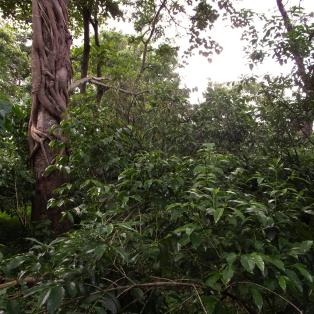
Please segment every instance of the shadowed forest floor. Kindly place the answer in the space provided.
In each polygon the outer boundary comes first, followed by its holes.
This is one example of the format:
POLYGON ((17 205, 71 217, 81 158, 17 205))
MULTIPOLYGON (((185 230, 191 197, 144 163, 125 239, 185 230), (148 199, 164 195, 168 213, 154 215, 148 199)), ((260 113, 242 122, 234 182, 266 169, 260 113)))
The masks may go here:
POLYGON ((17 217, 12 217, 4 213, 0 213, 0 247, 3 253, 10 255, 21 251, 24 251, 23 246, 24 248, 24 242, 23 238, 27 235, 27 231, 23 225, 20 222, 17 217))

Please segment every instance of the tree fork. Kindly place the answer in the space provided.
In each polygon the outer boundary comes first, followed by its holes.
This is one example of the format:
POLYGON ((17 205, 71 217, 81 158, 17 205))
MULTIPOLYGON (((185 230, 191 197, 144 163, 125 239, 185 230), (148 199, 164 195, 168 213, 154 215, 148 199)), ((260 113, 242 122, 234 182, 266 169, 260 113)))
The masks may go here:
POLYGON ((32 105, 28 131, 28 136, 30 151, 30 156, 36 178, 36 184, 32 207, 32 220, 35 221, 47 218, 51 220, 54 232, 61 232, 64 227, 59 222, 61 213, 59 209, 47 209, 48 200, 53 196, 53 191, 65 182, 65 176, 56 171, 49 175, 45 175, 45 169, 55 160, 56 154, 49 146, 50 141, 55 137, 50 131, 52 127, 58 126, 68 105, 69 96, 68 89, 71 79, 70 48, 72 40, 67 25, 68 21, 67 0, 32 0, 32 14, 33 34, 32 57, 32 105))

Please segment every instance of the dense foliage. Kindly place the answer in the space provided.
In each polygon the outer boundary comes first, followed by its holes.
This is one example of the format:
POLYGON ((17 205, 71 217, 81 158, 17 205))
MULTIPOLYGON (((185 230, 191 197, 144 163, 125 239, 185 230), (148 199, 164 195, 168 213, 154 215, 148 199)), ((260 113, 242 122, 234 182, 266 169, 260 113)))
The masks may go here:
MULTIPOLYGON (((92 37, 88 61, 88 84, 83 94, 79 84, 72 86, 71 105, 57 132, 65 138, 66 142, 52 141, 49 145, 56 151, 66 148, 70 153, 60 155, 46 170, 46 175, 59 170, 67 176, 67 183, 58 188, 48 207, 63 209, 63 220, 71 221, 73 229, 57 237, 51 230, 49 221, 31 223, 30 214, 34 182, 29 161, 26 137, 30 105, 29 50, 26 31, 18 31, 7 25, 1 25, 0 33, 0 313, 229 313, 313 313, 314 239, 314 152, 312 135, 305 136, 301 129, 305 121, 311 121, 312 94, 305 89, 298 68, 293 68, 291 77, 252 77, 228 84, 209 83, 202 104, 190 105, 188 90, 180 87, 180 79, 176 71, 178 67, 178 49, 162 41, 164 28, 153 1, 137 1, 132 8, 137 36, 128 36, 115 32, 101 32, 92 37), (148 41, 145 36, 152 30, 156 31, 148 41), (97 77, 101 68, 102 78, 97 77)), ((274 58, 282 63, 302 52, 307 77, 312 75, 313 48, 311 16, 293 7, 290 13, 297 26, 294 32, 286 35, 278 17, 272 22, 264 17, 265 27, 261 35, 250 23, 254 13, 235 11, 228 0, 213 7, 202 1, 194 8, 192 42, 200 40, 199 34, 222 16, 229 17, 236 27, 245 27, 244 36, 260 53, 260 58, 249 53, 253 65, 275 51, 274 58), (279 35, 273 40, 270 26, 279 35), (282 43, 277 42, 278 37, 287 39, 282 43)), ((103 18, 122 14, 116 1, 91 1, 91 8, 97 7, 103 18)), ((82 56, 86 47, 78 45, 72 49, 72 63, 75 82, 81 79, 82 56)), ((73 8, 73 23, 77 32, 81 29, 80 10, 82 2, 76 1, 73 8)), ((19 2, 13 1, 2 6, 2 12, 22 14, 19 2)), ((167 13, 183 13, 186 9, 175 1, 167 13)))

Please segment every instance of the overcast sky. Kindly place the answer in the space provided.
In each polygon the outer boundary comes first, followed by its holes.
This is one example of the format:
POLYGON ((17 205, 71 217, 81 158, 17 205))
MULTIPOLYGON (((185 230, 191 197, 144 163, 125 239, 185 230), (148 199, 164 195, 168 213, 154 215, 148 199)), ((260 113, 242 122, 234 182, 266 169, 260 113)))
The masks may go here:
MULTIPOLYGON (((253 73, 249 68, 243 50, 244 43, 240 40, 241 34, 241 30, 232 29, 221 23, 217 23, 211 33, 212 38, 216 39, 223 48, 223 52, 219 55, 214 56, 211 63, 205 58, 197 54, 189 59, 189 64, 178 70, 182 80, 182 85, 191 89, 197 87, 199 91, 191 93, 191 102, 196 103, 202 100, 202 95, 205 90, 209 80, 221 83, 240 79, 244 75, 249 75, 253 73)), ((250 9, 256 12, 272 14, 276 9, 276 0, 239 0, 239 6, 250 9)), ((268 73, 272 74, 287 73, 290 67, 282 67, 272 60, 268 60, 261 66, 254 68, 254 74, 262 75, 268 73)), ((180 54, 189 46, 188 36, 176 37, 176 29, 170 27, 167 31, 168 36, 172 34, 174 38, 172 44, 181 47, 180 54)), ((129 34, 133 32, 130 24, 114 21, 109 24, 109 27, 129 34)), ((300 2, 307 12, 314 12, 314 0, 304 0, 300 2)), ((283 2, 288 6, 299 5, 300 1, 294 0, 287 0, 283 2)))

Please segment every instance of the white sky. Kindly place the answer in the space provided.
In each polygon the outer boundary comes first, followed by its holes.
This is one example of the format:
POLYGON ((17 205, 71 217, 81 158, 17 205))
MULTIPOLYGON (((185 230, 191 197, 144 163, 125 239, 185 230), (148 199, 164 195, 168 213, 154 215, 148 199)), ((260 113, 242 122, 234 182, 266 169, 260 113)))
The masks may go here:
MULTIPOLYGON (((197 103, 203 99, 203 93, 206 89, 209 80, 220 83, 238 80, 241 76, 253 74, 262 75, 267 73, 274 74, 287 73, 291 67, 287 66, 283 67, 272 60, 267 60, 260 66, 251 71, 248 66, 244 51, 243 52, 244 43, 240 41, 241 34, 241 30, 232 29, 222 23, 218 23, 210 33, 211 37, 218 41, 223 48, 223 52, 219 55, 214 55, 210 64, 205 57, 196 54, 188 59, 189 64, 183 68, 179 68, 178 72, 182 80, 182 85, 191 89, 197 87, 199 91, 191 92, 191 98, 192 103, 197 103)), ((272 14, 271 13, 276 12, 276 0, 240 0, 239 5, 244 8, 251 9, 256 12, 272 14)), ((187 36, 176 36, 176 31, 175 27, 170 27, 167 31, 167 36, 174 38, 172 44, 181 48, 180 53, 182 54, 189 44, 187 36)), ((124 33, 128 34, 133 33, 132 24, 113 21, 108 26, 124 33)), ((303 0, 300 4, 309 12, 314 12, 314 0, 303 0)), ((287 0, 283 3, 289 6, 295 5, 299 5, 300 1, 294 0, 287 0)))

